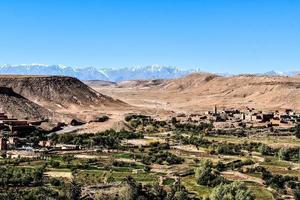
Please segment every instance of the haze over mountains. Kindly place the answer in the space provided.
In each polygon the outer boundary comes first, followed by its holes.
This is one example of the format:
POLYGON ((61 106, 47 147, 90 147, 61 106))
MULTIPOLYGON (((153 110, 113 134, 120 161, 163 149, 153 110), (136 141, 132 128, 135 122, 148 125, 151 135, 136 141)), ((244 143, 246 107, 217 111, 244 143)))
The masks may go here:
POLYGON ((81 80, 102 80, 109 81, 118 82, 126 80, 151 79, 168 79, 181 77, 188 74, 199 71, 197 70, 183 70, 175 67, 165 66, 159 66, 155 65, 143 67, 121 68, 117 69, 105 68, 101 69, 97 69, 93 67, 83 68, 67 67, 60 65, 49 65, 33 64, 28 65, 6 65, 0 66, 0 74, 7 74, 30 75, 58 75, 75 77, 81 80))
MULTIPOLYGON (((201 70, 197 69, 187 70, 176 67, 168 66, 164 66, 154 65, 143 67, 119 68, 118 69, 106 68, 98 69, 94 67, 82 68, 68 67, 61 65, 28 64, 23 64, 21 65, 4 65, 0 66, 0 74, 7 74, 30 75, 55 75, 68 76, 75 77, 81 80, 102 80, 106 81, 119 82, 129 80, 140 80, 163 79, 170 79, 179 78, 195 72, 200 72, 201 70)), ((268 71, 270 72, 256 74, 256 75, 277 76, 293 76, 300 73, 300 71, 286 72, 268 71)), ((218 75, 229 76, 233 75, 229 73, 227 74, 220 74, 218 75)))

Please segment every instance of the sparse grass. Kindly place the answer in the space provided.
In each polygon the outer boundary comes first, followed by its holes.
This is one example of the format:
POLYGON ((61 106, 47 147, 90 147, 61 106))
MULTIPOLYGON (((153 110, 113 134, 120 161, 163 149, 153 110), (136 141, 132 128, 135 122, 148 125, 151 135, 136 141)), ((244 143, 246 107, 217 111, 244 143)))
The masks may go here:
POLYGON ((158 176, 156 174, 152 173, 140 173, 136 174, 131 172, 113 172, 112 171, 111 176, 115 178, 116 181, 123 181, 125 177, 130 176, 132 176, 136 181, 146 183, 153 183, 158 181, 158 176))
POLYGON ((205 138, 211 141, 215 140, 213 141, 223 142, 225 141, 233 143, 241 144, 245 142, 258 142, 274 146, 274 147, 278 146, 278 147, 283 145, 292 146, 300 146, 300 139, 296 139, 295 137, 289 136, 274 136, 256 137, 252 137, 248 138, 246 137, 239 138, 235 136, 225 136, 221 135, 223 136, 206 136, 205 138))
POLYGON ((22 162, 18 165, 21 166, 25 166, 30 167, 34 166, 35 167, 44 165, 46 162, 45 160, 33 160, 35 161, 31 161, 27 162, 29 161, 23 162, 22 162))
POLYGON ((270 165, 265 165, 264 167, 271 172, 275 174, 286 175, 294 176, 298 176, 300 179, 300 175, 299 171, 293 170, 289 170, 285 167, 281 167, 270 165))
POLYGON ((71 172, 69 171, 70 172, 64 171, 48 171, 44 173, 46 174, 45 175, 52 177, 56 177, 65 178, 72 179, 72 177, 73 177, 71 172))
POLYGON ((113 157, 118 158, 132 159, 133 158, 133 154, 131 153, 121 153, 117 154, 114 154, 113 157))
POLYGON ((272 193, 262 186, 256 185, 258 184, 248 182, 248 183, 245 184, 250 188, 250 190, 254 192, 255 195, 257 200, 272 200, 274 199, 272 193))
POLYGON ((208 197, 212 189, 212 188, 206 186, 198 185, 194 176, 188 176, 183 178, 182 177, 182 182, 183 186, 185 186, 188 191, 195 194, 196 195, 200 197, 205 196, 203 197, 208 197))
POLYGON ((71 170, 67 168, 47 168, 47 171, 51 171, 64 172, 71 172, 71 170))
POLYGON ((235 136, 206 136, 204 137, 210 141, 225 142, 225 141, 233 143, 237 143, 238 144, 246 142, 244 141, 249 141, 249 139, 245 137, 243 138, 239 138, 235 136))
POLYGON ((132 171, 115 171, 95 170, 82 170, 75 174, 76 179, 80 182, 87 185, 93 185, 101 183, 104 183, 108 177, 112 177, 116 182, 121 182, 128 176, 132 176, 136 181, 146 183, 153 183, 157 181, 158 181, 158 177, 159 176, 154 173, 132 173, 132 171))
POLYGON ((172 178, 167 178, 163 180, 163 185, 167 185, 170 186, 171 185, 176 181, 172 178))
POLYGON ((261 173, 248 173, 247 175, 257 178, 262 178, 262 177, 261 173))
POLYGON ((286 161, 280 160, 276 158, 268 156, 266 160, 266 161, 261 163, 262 166, 266 166, 269 167, 267 166, 282 167, 286 167, 284 168, 290 167, 292 166, 290 162, 286 161))

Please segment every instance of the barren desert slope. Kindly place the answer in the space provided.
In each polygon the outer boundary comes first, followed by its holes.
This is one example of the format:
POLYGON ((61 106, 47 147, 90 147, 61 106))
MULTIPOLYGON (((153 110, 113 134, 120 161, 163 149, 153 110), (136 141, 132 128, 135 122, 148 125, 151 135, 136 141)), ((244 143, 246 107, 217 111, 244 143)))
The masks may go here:
POLYGON ((94 90, 76 78, 59 76, 33 76, 11 75, 0 75, 1 108, 6 112, 18 118, 24 119, 25 118, 32 119, 51 118, 59 116, 67 120, 74 118, 78 118, 84 120, 91 120, 100 113, 106 113, 107 111, 111 112, 125 110, 130 106, 122 101, 110 97, 94 90))
POLYGON ((4 87, 0 87, 0 106, 1 112, 3 112, 7 113, 10 117, 15 118, 13 117, 18 117, 22 119, 43 119, 50 118, 54 116, 58 116, 57 114, 46 109, 20 95, 16 93, 10 88, 4 87))
POLYGON ((160 108, 177 111, 200 111, 211 110, 214 105, 218 105, 218 107, 235 108, 240 108, 251 107, 263 110, 280 110, 290 108, 300 111, 300 76, 288 77, 283 77, 279 76, 273 77, 266 76, 244 75, 229 77, 224 77, 207 73, 195 73, 182 78, 167 80, 135 81, 128 81, 119 83, 116 85, 100 86, 93 84, 92 86, 95 90, 100 91, 104 94, 121 99, 132 105, 151 108, 160 108))

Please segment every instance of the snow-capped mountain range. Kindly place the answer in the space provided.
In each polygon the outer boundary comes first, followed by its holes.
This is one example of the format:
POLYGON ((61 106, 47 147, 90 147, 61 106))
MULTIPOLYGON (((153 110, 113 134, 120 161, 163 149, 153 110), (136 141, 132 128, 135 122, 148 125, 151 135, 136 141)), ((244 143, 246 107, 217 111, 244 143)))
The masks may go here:
POLYGON ((300 74, 300 71, 288 71, 284 72, 280 71, 275 71, 274 70, 264 73, 257 74, 257 75, 270 76, 294 76, 300 74))
POLYGON ((168 79, 181 77, 188 74, 195 72, 199 72, 199 70, 183 70, 179 68, 175 67, 154 65, 150 66, 142 67, 122 68, 116 69, 106 68, 98 69, 93 67, 83 68, 68 67, 61 65, 27 64, 20 65, 4 65, 0 66, 0 74, 10 74, 33 75, 55 75, 70 76, 75 77, 81 80, 102 80, 109 81, 118 82, 126 80, 151 79, 168 79))
MULTIPOLYGON (((81 80, 101 80, 117 82, 128 80, 136 80, 141 79, 145 80, 154 79, 169 79, 181 77, 191 73, 200 72, 202 71, 198 69, 188 70, 184 70, 177 67, 153 65, 144 67, 118 68, 119 69, 105 68, 100 69, 93 67, 81 68, 69 67, 61 65, 30 64, 22 64, 20 65, 4 65, 0 66, 0 74, 8 74, 31 75, 53 75, 70 76, 75 77, 81 80)), ((291 76, 295 75, 300 74, 300 71, 288 72, 281 72, 272 71, 264 73, 257 74, 255 75, 276 76, 291 76)), ((228 73, 226 76, 230 76, 228 73)))

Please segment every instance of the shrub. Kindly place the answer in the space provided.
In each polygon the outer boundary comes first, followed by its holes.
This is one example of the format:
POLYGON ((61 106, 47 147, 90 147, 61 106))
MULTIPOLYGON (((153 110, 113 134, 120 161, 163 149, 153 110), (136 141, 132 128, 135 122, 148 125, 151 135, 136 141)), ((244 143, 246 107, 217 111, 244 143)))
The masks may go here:
POLYGON ((300 188, 298 187, 297 187, 294 192, 294 196, 295 200, 300 200, 300 188))
POLYGON ((98 116, 96 119, 96 122, 104 122, 109 120, 109 117, 106 115, 100 115, 102 116, 98 116))
POLYGON ((255 195, 243 184, 239 182, 234 182, 230 184, 222 184, 214 188, 210 196, 210 200, 221 200, 225 199, 236 200, 253 200, 255 199, 255 195))
POLYGON ((168 165, 179 164, 183 163, 184 159, 171 153, 166 151, 162 151, 156 148, 151 148, 149 153, 148 155, 143 157, 142 162, 145 164, 149 164, 154 163, 163 164, 164 160, 168 165))
POLYGON ((60 164, 58 161, 50 160, 50 163, 51 167, 56 168, 57 168, 61 165, 60 164))
POLYGON ((278 155, 279 159, 284 160, 290 160, 290 158, 288 150, 284 148, 281 148, 278 153, 278 155))
POLYGON ((298 138, 300 138, 300 123, 298 124, 297 125, 295 129, 295 136, 298 138))
POLYGON ((258 147, 258 151, 263 155, 271 155, 273 150, 268 146, 264 144, 262 144, 258 147))
POLYGON ((227 182, 227 181, 224 177, 220 176, 219 172, 212 169, 212 163, 210 160, 206 159, 204 160, 202 160, 199 167, 195 169, 195 177, 199 185, 211 186, 213 187, 221 183, 227 182))
POLYGON ((54 186, 60 186, 61 184, 60 180, 56 178, 51 178, 50 180, 50 184, 54 186))

